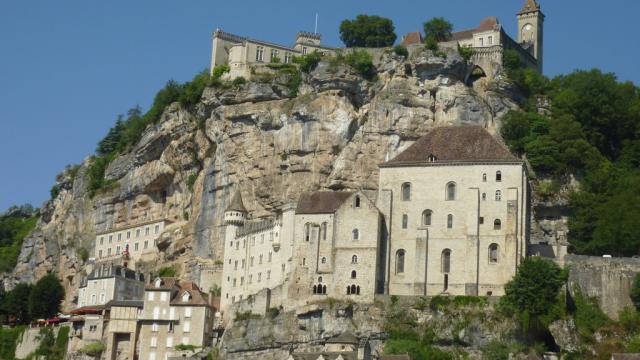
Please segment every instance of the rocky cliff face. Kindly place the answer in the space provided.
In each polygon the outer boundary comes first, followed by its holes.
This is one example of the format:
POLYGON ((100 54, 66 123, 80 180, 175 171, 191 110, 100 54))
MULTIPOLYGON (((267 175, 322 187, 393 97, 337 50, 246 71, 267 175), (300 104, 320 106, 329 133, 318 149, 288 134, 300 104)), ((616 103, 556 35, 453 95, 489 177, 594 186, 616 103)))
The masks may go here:
POLYGON ((494 133, 499 128, 501 117, 510 109, 516 108, 515 93, 502 79, 482 79, 466 85, 469 66, 457 53, 449 53, 446 58, 436 57, 429 51, 415 48, 407 59, 385 52, 374 53, 378 73, 375 81, 366 81, 347 66, 321 62, 311 74, 305 75, 297 96, 289 99, 287 89, 276 81, 253 82, 231 89, 207 88, 195 110, 186 110, 175 104, 166 109, 159 123, 148 128, 140 141, 130 153, 119 156, 107 169, 106 178, 115 181, 116 186, 91 198, 87 193, 85 175, 88 159, 75 171, 65 171, 59 177, 60 195, 45 204, 37 229, 25 240, 16 269, 4 279, 7 285, 20 281, 33 281, 48 271, 56 271, 64 279, 69 301, 73 299, 83 264, 79 249, 92 250, 95 232, 151 219, 166 218, 176 221, 164 233, 161 240, 162 252, 157 262, 141 265, 151 269, 171 263, 176 265, 182 277, 197 279, 199 264, 210 264, 222 258, 222 215, 234 188, 238 185, 252 217, 264 216, 281 205, 296 201, 301 192, 319 189, 354 189, 373 190, 377 188, 378 164, 395 155, 433 127, 460 124, 482 125, 494 133), (189 176, 198 176, 192 187, 189 176))

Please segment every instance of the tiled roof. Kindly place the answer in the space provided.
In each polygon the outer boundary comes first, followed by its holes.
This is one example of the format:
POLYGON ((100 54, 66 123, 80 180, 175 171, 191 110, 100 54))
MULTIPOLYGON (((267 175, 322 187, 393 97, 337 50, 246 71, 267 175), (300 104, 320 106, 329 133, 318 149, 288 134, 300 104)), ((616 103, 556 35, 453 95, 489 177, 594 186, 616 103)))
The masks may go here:
POLYGON ((300 196, 296 210, 296 214, 327 214, 336 212, 338 209, 354 192, 339 191, 319 191, 321 192, 304 193, 300 196))
POLYGON ((235 211, 244 212, 246 213, 247 211, 243 203, 241 194, 239 189, 237 189, 233 197, 231 202, 227 208, 226 211, 235 211))
POLYGON ((145 301, 139 300, 114 300, 107 302, 105 305, 106 308, 117 307, 134 307, 143 308, 144 302, 145 301))
POLYGON ((203 293, 195 283, 188 281, 179 281, 179 290, 171 301, 171 305, 210 305, 207 294, 203 293), (189 300, 185 302, 183 301, 182 297, 185 292, 189 292, 190 296, 189 300))
POLYGON ((402 40, 401 45, 405 46, 424 43, 423 42, 423 38, 421 32, 417 31, 416 32, 412 32, 408 33, 404 36, 402 40))
POLYGON ((326 343, 335 344, 351 344, 356 345, 360 342, 359 341, 358 337, 349 332, 345 332, 337 336, 331 338, 326 341, 326 343))
POLYGON ((526 0, 526 1, 522 9, 518 14, 518 15, 525 14, 531 12, 540 11, 540 6, 537 2, 536 0, 526 0))
POLYGON ((497 17, 493 16, 482 19, 481 23, 477 28, 464 30, 451 33, 451 40, 456 40, 456 41, 468 39, 472 38, 474 33, 478 32, 491 30, 495 28, 500 23, 497 17))
POLYGON ((477 126, 452 126, 435 128, 393 159, 382 165, 382 167, 387 166, 400 165, 404 163, 473 162, 514 161, 519 161, 508 149, 499 142, 488 132, 484 128, 477 126))
POLYGON ((152 283, 147 285, 144 290, 151 291, 164 291, 171 290, 177 285, 178 279, 173 277, 162 277, 161 280, 161 285, 158 287, 155 286, 155 283, 156 279, 154 279, 152 283))

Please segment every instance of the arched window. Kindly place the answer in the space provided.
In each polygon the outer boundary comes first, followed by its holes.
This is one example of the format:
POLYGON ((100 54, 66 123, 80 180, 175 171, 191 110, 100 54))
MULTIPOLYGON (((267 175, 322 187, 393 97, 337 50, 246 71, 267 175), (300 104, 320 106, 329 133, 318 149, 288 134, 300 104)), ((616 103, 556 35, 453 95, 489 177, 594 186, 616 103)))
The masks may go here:
POLYGON ((353 255, 352 258, 352 264, 357 264, 358 260, 357 255, 353 255))
POLYGON ((352 232, 353 235, 353 239, 354 241, 359 240, 359 231, 358 229, 354 229, 352 232))
POLYGON ((326 285, 323 285, 322 288, 322 294, 326 294, 327 293, 327 289, 326 285))
POLYGON ((347 290, 346 291, 347 295, 350 295, 351 294, 351 290, 350 286, 347 286, 347 290))
POLYGON ((357 294, 357 288, 355 284, 354 284, 352 285, 351 286, 351 294, 353 295, 357 294))
POLYGON ((356 294, 359 295, 360 295, 360 286, 356 286, 356 294))
POLYGON ((497 263, 498 261, 498 245, 494 243, 489 246, 488 257, 489 255, 489 263, 497 263))
POLYGON ((487 174, 485 173, 483 173, 482 177, 482 181, 485 182, 487 181, 487 174))
POLYGON ((449 273, 450 271, 451 257, 451 250, 447 249, 446 249, 442 251, 441 264, 441 271, 444 273, 449 273))
POLYGON ((355 207, 356 208, 360 208, 361 204, 361 201, 360 196, 356 195, 354 203, 355 207))
POLYGON ((404 273, 405 263, 405 250, 401 249, 396 252, 396 272, 397 274, 404 273))
POLYGON ((409 183, 404 183, 401 188, 402 196, 402 201, 410 201, 411 199, 411 184, 409 183))
POLYGON ((317 286, 315 285, 313 285, 313 294, 316 294, 317 292, 317 286))
POLYGON ((322 283, 323 279, 321 276, 319 277, 318 278, 318 283, 322 283))
POLYGON ((327 234, 327 223, 325 222, 323 222, 321 226, 322 238, 322 240, 326 240, 327 234))
POLYGON ((500 230, 501 228, 501 220, 499 219, 495 219, 494 222, 494 230, 500 230))
POLYGON ((456 194, 456 184, 452 182, 451 182, 447 184, 446 189, 446 199, 447 201, 451 201, 455 200, 456 194))
POLYGON ((500 190, 496 190, 495 195, 495 201, 501 201, 502 195, 501 197, 501 192, 500 190))
POLYGON ((430 210, 424 210, 422 214, 422 224, 426 226, 430 226, 432 222, 432 211, 430 210))
POLYGON ((402 227, 403 229, 407 229, 408 227, 408 216, 407 214, 403 214, 402 217, 402 227))
POLYGON ((486 193, 482 193, 482 200, 485 201, 486 201, 486 193))
POLYGON ((448 214, 447 219, 447 227, 448 229, 452 229, 453 227, 453 216, 452 214, 448 214))
POLYGON ((357 275, 357 273, 354 269, 351 273, 351 277, 352 279, 356 279, 357 275))
POLYGON ((501 171, 497 171, 496 174, 496 182, 501 182, 502 180, 502 176, 501 171))
POLYGON ((325 264, 327 261, 326 257, 322 257, 321 262, 323 264, 325 264))
POLYGON ((311 225, 308 223, 306 223, 304 227, 305 241, 308 242, 310 241, 310 229, 311 225))

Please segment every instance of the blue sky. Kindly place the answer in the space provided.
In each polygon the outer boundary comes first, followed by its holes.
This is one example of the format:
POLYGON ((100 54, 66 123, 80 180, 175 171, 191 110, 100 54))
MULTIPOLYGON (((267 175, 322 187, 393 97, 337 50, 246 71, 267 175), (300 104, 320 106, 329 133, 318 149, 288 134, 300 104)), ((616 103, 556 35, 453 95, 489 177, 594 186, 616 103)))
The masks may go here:
MULTIPOLYGON (((341 20, 363 13, 386 16, 393 20, 399 37, 405 32, 419 30, 424 21, 435 16, 444 16, 458 29, 475 27, 484 16, 496 15, 515 38, 516 14, 525 0, 398 0, 390 1, 340 0, 293 1, 275 0, 214 1, 124 0, 97 1, 83 0, 0 0, 0 211, 13 204, 30 203, 38 207, 47 199, 56 174, 67 164, 78 163, 93 152, 96 144, 113 124, 117 115, 138 104, 147 110, 155 93, 169 79, 184 81, 209 66, 211 32, 218 26, 230 32, 286 44, 292 43, 295 33, 300 30, 313 31, 315 14, 319 13, 319 31, 327 45, 340 45, 338 28, 341 20)), ((640 74, 636 66, 640 51, 636 17, 640 10, 640 1, 618 0, 601 1, 587 0, 539 0, 547 17, 545 28, 545 74, 552 76, 578 69, 600 68, 617 74, 620 79, 640 84, 640 74)))

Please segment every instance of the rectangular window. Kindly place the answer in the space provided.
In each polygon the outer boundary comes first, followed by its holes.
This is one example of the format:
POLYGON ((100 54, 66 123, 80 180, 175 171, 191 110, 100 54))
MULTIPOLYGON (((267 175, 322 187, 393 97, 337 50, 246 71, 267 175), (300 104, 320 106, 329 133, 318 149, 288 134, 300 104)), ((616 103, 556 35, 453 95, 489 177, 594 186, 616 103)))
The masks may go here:
POLYGON ((267 273, 267 280, 271 279, 270 278, 271 270, 268 270, 267 273))
POLYGON ((103 258, 102 257, 103 250, 99 250, 99 258, 103 258))
POLYGON ((278 58, 279 51, 275 49, 272 49, 271 52, 271 57, 270 61, 273 62, 279 61, 279 56, 278 58))
POLYGON ((134 250, 137 251, 139 250, 139 243, 135 243, 134 246, 134 250))
POLYGON ((261 46, 257 46, 256 51, 256 61, 261 62, 263 61, 264 55, 264 48, 261 46))
POLYGON ((155 348, 156 346, 157 348, 157 339, 154 335, 152 338, 151 336, 150 346, 155 348))
POLYGON ((167 337, 166 342, 166 347, 170 348, 173 347, 173 338, 171 337, 167 337))
POLYGON ((111 235, 109 235, 109 242, 111 245, 113 238, 113 236, 111 235))
POLYGON ((107 256, 111 256, 111 248, 108 248, 107 251, 107 256))
POLYGON ((131 237, 131 232, 129 231, 127 231, 127 239, 130 239, 131 237))
POLYGON ((136 229, 136 237, 140 237, 140 229, 136 229))
POLYGON ((159 233, 159 225, 155 225, 155 230, 154 228, 155 234, 157 234, 159 233))
POLYGON ((158 332, 158 324, 157 322, 153 322, 152 325, 152 332, 158 332))
POLYGON ((242 276, 240 280, 240 285, 243 286, 244 284, 244 276, 242 276))
POLYGON ((189 321, 185 321, 183 327, 183 332, 190 332, 190 323, 189 321))
POLYGON ((479 38, 479 44, 480 46, 484 46, 484 40, 483 38, 479 38))
POLYGON ((145 229, 145 235, 149 235, 150 233, 150 229, 151 228, 147 227, 145 229))
POLYGON ((184 316, 187 317, 191 317, 191 307, 185 307, 184 316))
POLYGON ((284 61, 284 63, 288 63, 287 64, 291 62, 292 58, 292 57, 291 53, 287 52, 285 52, 284 61))
POLYGON ((120 241, 121 241, 122 234, 120 232, 117 236, 117 240, 120 241))
POLYGON ((488 45, 492 45, 493 43, 493 36, 488 36, 488 45))
POLYGON ((261 272, 259 272, 258 275, 258 283, 261 282, 261 272))
POLYGON ((100 245, 103 245, 104 241, 104 237, 100 237, 100 245))
POLYGON ((116 249, 116 255, 119 255, 120 253, 120 246, 117 246, 116 249))
POLYGON ((479 224, 484 224, 484 217, 479 217, 479 224))
POLYGON ((146 239, 144 242, 144 249, 147 249, 148 247, 148 242, 146 239))
POLYGON ((302 49, 302 53, 303 55, 307 55, 308 51, 308 48, 307 47, 303 47, 302 49))
POLYGON ((167 293, 165 292, 161 292, 160 295, 160 300, 162 301, 166 301, 167 299, 167 293))
POLYGON ((155 292, 148 292, 148 300, 152 301, 154 300, 154 296, 155 292))
POLYGON ((236 250, 240 249, 239 248, 239 241, 236 241, 236 250))

